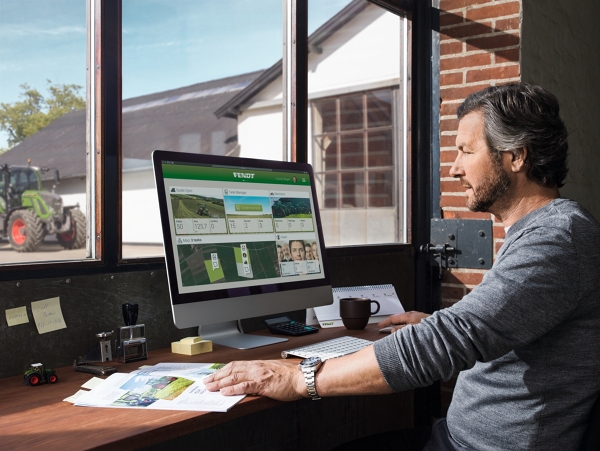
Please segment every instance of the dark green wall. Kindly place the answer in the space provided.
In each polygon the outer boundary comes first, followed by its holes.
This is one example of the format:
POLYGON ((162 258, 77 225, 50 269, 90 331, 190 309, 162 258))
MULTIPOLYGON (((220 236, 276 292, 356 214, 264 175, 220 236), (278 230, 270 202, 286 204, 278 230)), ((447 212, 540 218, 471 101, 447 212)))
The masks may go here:
MULTIPOLYGON (((173 325, 166 274, 165 270, 142 272, 133 272, 0 282, 0 310, 4 317, 0 322, 0 378, 22 374, 29 364, 39 362, 54 368, 71 365, 76 357, 83 355, 98 343, 96 333, 113 330, 124 325, 121 310, 122 303, 136 303, 140 306, 137 324, 145 324, 149 351, 169 347, 171 342, 187 336, 197 335, 197 328, 179 330, 173 325), (43 334, 38 333, 31 310, 31 302, 60 296, 61 309, 67 328, 43 334), (3 311, 26 305, 30 323, 8 327, 3 311)), ((414 302, 412 250, 409 246, 384 246, 376 249, 352 248, 328 251, 333 286, 393 283, 406 310, 414 309, 414 302)), ((260 317, 242 321, 245 332, 250 332, 263 328, 260 317)), ((289 314, 297 320, 305 320, 305 311, 296 311, 289 314)))

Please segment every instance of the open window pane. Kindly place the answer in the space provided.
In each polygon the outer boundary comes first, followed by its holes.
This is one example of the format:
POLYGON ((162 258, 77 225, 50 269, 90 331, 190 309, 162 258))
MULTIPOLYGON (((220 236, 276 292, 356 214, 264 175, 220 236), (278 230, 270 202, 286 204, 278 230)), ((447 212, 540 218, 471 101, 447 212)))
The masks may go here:
POLYGON ((317 135, 318 134, 337 131, 337 102, 333 99, 326 99, 322 100, 314 101, 315 126, 317 135))
POLYGON ((389 170, 387 171, 370 171, 368 175, 369 176, 368 185, 368 207, 393 207, 393 198, 392 194, 393 190, 393 171, 389 170))
POLYGON ((17 0, 3 0, 0 4, 0 137, 0 227, 2 232, 0 246, 0 264, 52 261, 77 260, 86 258, 86 27, 86 0, 40 0, 33 2, 17 0))
POLYGON ((332 174, 325 174, 325 180, 324 187, 325 185, 324 196, 324 206, 327 208, 336 208, 339 204, 340 197, 339 188, 338 176, 337 172, 332 174))
POLYGON ((342 200, 342 207, 347 208, 365 207, 365 188, 364 173, 359 172, 357 173, 342 173, 341 176, 342 200))
POLYGON ((282 159, 281 76, 270 79, 266 70, 279 62, 282 55, 282 0, 262 0, 258 2, 177 0, 123 0, 123 128, 122 221, 123 259, 162 255, 162 232, 150 158, 153 150, 160 149, 174 151, 268 159, 282 159), (251 90, 257 84, 259 89, 251 90))
POLYGON ((340 119, 340 131, 359 130, 363 129, 363 95, 352 95, 343 97, 340 100, 340 111, 339 115, 340 119))
POLYGON ((355 134, 344 134, 340 136, 341 143, 340 147, 341 161, 341 168, 346 169, 363 168, 365 164, 364 146, 365 146, 363 133, 355 134))
POLYGON ((393 132, 391 128, 386 130, 372 131, 368 132, 368 136, 367 140, 368 144, 368 168, 377 167, 389 167, 393 166, 394 157, 393 132))
MULTIPOLYGON (((339 9, 317 27, 309 31, 308 78, 310 127, 309 132, 309 157, 317 175, 317 188, 327 246, 387 243, 402 241, 405 233, 401 226, 406 223, 404 216, 403 194, 405 181, 400 178, 403 172, 405 146, 403 125, 406 100, 402 98, 405 80, 400 76, 406 63, 402 44, 406 29, 405 19, 388 12, 369 1, 356 0, 339 5, 339 9)), ((309 2, 309 23, 318 10, 319 1, 313 0, 309 2)))
POLYGON ((392 93, 388 90, 380 90, 366 93, 367 111, 367 127, 371 128, 378 127, 386 127, 392 125, 392 93))

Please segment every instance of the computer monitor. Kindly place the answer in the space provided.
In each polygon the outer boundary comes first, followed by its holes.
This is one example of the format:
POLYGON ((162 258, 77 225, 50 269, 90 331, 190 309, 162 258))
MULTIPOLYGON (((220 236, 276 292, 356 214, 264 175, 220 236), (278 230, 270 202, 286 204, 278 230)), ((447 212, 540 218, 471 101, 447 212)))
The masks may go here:
POLYGON ((243 334, 239 328, 241 319, 275 314, 330 304, 333 299, 312 169, 308 164, 194 154, 158 150, 153 152, 153 164, 161 216, 167 272, 174 322, 180 328, 200 326, 199 335, 221 345, 243 349, 251 348, 287 340, 276 337, 243 334))

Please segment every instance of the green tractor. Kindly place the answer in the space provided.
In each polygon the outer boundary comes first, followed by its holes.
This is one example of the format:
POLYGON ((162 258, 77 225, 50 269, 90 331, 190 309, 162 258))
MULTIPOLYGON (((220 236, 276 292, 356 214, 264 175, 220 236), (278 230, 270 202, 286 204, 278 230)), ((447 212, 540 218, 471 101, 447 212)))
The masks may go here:
POLYGON ((46 369, 42 363, 34 363, 36 364, 31 364, 29 368, 25 371, 24 376, 24 383, 34 387, 43 383, 48 383, 53 384, 58 381, 58 377, 53 369, 46 369))
MULTIPOLYGON (((3 237, 7 237, 13 249, 18 252, 31 252, 36 250, 42 242, 45 236, 55 234, 60 245, 66 249, 75 249, 84 247, 86 240, 86 219, 84 214, 79 210, 79 206, 64 207, 60 196, 53 192, 43 191, 42 186, 41 174, 51 170, 47 168, 38 168, 30 166, 10 166, 5 164, 0 167, 0 226, 3 237)), ((55 182, 59 183, 59 172, 55 169, 55 182)))

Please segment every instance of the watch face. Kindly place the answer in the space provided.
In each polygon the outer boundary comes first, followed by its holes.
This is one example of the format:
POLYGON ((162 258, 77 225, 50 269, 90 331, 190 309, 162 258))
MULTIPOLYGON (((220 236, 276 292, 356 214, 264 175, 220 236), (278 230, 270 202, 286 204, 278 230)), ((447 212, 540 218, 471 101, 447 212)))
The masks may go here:
POLYGON ((321 362, 321 358, 319 357, 310 357, 301 361, 300 364, 302 366, 314 366, 321 362))

